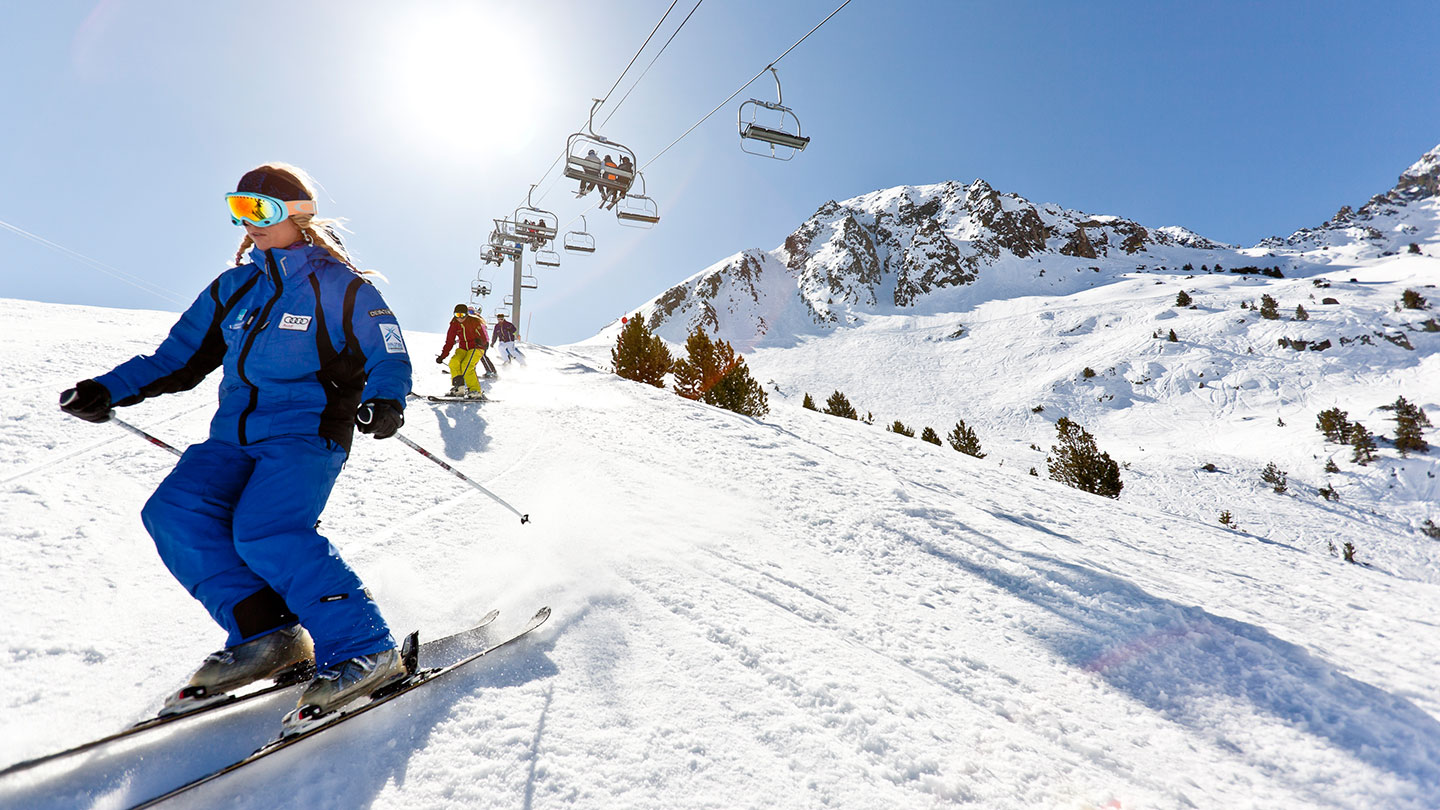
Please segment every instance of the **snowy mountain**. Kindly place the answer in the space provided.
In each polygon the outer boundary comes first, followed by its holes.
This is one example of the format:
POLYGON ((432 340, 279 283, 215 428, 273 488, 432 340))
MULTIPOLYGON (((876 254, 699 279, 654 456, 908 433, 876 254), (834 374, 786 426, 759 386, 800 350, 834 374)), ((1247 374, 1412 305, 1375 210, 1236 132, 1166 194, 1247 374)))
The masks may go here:
MULTIPOLYGON (((1296 520, 1308 508, 1300 497, 1251 492, 1236 532, 1170 508, 1211 479, 1181 470, 1174 481, 1129 469, 1125 497, 1115 502, 1030 476, 994 438, 984 460, 772 399, 772 415, 757 422, 608 374, 590 346, 571 351, 532 346, 527 369, 503 369, 491 404, 409 407, 404 433, 532 515, 527 525, 396 441, 359 440, 325 514, 323 528, 363 576, 392 625, 438 637, 499 606, 504 627, 548 603, 556 614, 533 639, 415 700, 400 699, 315 740, 168 804, 176 808, 632 808, 910 807, 1063 808, 1432 808, 1440 789, 1440 644, 1433 623, 1440 585, 1306 551, 1306 540, 1264 539, 1259 522, 1296 520)), ((113 426, 81 423, 54 408, 59 389, 159 342, 174 315, 0 300, 6 350, 0 361, 0 611, 7 629, 0 650, 0 768, 145 718, 223 636, 168 574, 139 522, 139 510, 174 458, 113 426)), ((1226 330, 1238 311, 1205 301, 1230 275, 1185 279, 1205 308, 1155 320, 1183 279, 1152 287, 1149 275, 1047 301, 992 301, 968 319, 961 339, 950 316, 865 317, 851 330, 853 365, 876 380, 896 353, 980 343, 1024 325, 1050 327, 1001 352, 961 355, 990 374, 1052 356, 1053 343, 1105 338, 1124 347, 1137 329, 1226 330)), ((281 698, 0 780, 0 808, 126 807, 251 750, 274 733, 287 700, 281 698)), ((1169 403, 1170 412, 1132 407, 1127 461, 1190 415, 1218 407, 1177 373, 1136 386, 1101 363, 1097 377, 1052 394, 1169 403)), ((203 439, 216 392, 214 381, 121 411, 127 419, 179 445, 203 439)), ((1421 384, 1420 401, 1435 404, 1433 358, 1380 341, 1362 347, 1395 380, 1421 384)), ((1376 305, 1434 260, 1398 257, 1339 294, 1376 305)), ((918 355, 889 384, 921 408, 942 355, 918 355)), ((1336 505, 1337 535, 1371 550, 1392 523, 1344 512, 1349 494, 1336 505)), ((1224 392, 1235 420, 1256 409, 1268 390, 1261 377, 1224 392)), ((1227 441, 1277 450, 1311 428, 1277 438, 1258 422, 1227 441)), ((815 340, 761 362, 800 375, 815 340)), ((1152 362, 1175 369, 1194 347, 1170 343, 1152 362)), ((439 347, 440 335, 410 333, 416 358, 439 347)), ((440 391, 446 379, 422 367, 417 390, 440 391)), ((1273 386, 1304 384, 1299 372, 1273 386)))
POLYGON ((1280 268, 1287 276, 1308 275, 1335 261, 1379 257, 1436 241, 1440 228, 1440 149, 1439 145, 1402 174, 1396 186, 1353 212, 1348 206, 1320 228, 1300 230, 1287 239, 1272 237, 1247 250, 1215 242, 1179 226, 1149 227, 1117 216, 1088 214, 1049 203, 1037 205, 1016 194, 999 192, 984 181, 897 187, 823 205, 775 250, 746 250, 702 270, 638 308, 660 335, 679 344, 696 325, 743 348, 791 345, 796 335, 825 333, 832 328, 853 325, 860 314, 956 312, 997 297, 1060 294, 1138 270, 1172 270, 1185 265, 1280 268), (1333 256, 1327 251, 1354 246, 1333 256), (1075 278, 1076 271, 1098 274, 1075 278))
MULTIPOLYGON (((1367 563, 1402 577, 1440 583, 1440 545, 1422 532, 1440 521, 1440 451, 1402 458, 1386 445, 1396 426, 1388 408, 1400 395, 1440 420, 1440 146, 1352 218, 1386 234, 1391 249, 1343 229, 1250 248, 1225 247, 1178 228, 1147 228, 1123 219, 1077 213, 995 192, 983 183, 896 188, 824 206, 775 251, 750 251, 702 271, 639 309, 682 352, 684 334, 697 323, 734 343, 777 407, 797 407, 807 393, 820 403, 837 390, 880 426, 895 422, 945 435, 960 419, 977 431, 991 463, 1043 475, 1060 416, 1078 422, 1098 437, 1099 446, 1127 465, 1124 499, 1211 524, 1228 511, 1245 534, 1333 557, 1351 541, 1367 563), (1375 434, 1387 450, 1375 464, 1354 464, 1350 446, 1328 442, 1315 428, 1319 411, 1338 407, 1375 434), (1289 474, 1286 493, 1272 493, 1259 476, 1271 462, 1289 474), (1398 304, 1407 289, 1428 297, 1428 309, 1405 309, 1398 304), (1266 295, 1279 303, 1276 319, 1263 318, 1258 311, 1266 295), (1193 300, 1177 306, 1182 290, 1193 300)), ((585 344, 598 364, 606 362, 618 323, 585 344)))

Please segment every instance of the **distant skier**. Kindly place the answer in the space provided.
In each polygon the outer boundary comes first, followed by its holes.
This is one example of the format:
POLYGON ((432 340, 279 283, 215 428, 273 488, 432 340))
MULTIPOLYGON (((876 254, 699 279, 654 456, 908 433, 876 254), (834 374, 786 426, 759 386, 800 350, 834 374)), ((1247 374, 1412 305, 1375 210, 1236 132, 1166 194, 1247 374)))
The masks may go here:
POLYGON ((285 721, 288 729, 306 705, 327 713, 405 675, 394 639, 367 589, 317 528, 319 516, 349 452, 354 430, 388 439, 403 425, 404 400, 411 388, 411 366, 399 324, 379 292, 354 266, 324 220, 316 219, 314 183, 302 169, 274 162, 247 172, 227 199, 232 222, 246 229, 234 264, 200 293, 153 354, 138 356, 95 378, 81 381, 60 396, 62 410, 92 422, 108 421, 112 407, 131 405, 157 395, 191 389, 223 365, 218 407, 207 440, 189 448, 140 513, 165 565, 227 632, 226 647, 206 658, 184 689, 168 698, 161 714, 182 713, 246 683, 318 671, 285 721))
POLYGON ((475 399, 484 399, 483 391, 475 370, 479 366, 489 343, 482 320, 470 317, 467 304, 456 304, 443 347, 435 362, 443 363, 453 347, 457 347, 450 361, 452 387, 447 394, 452 397, 463 397, 475 399))
MULTIPOLYGON (((486 370, 482 377, 488 379, 497 377, 498 373, 496 367, 489 357, 488 351, 481 353, 481 362, 486 370)), ((483 317, 483 314, 474 307, 469 307, 469 316, 477 321, 482 334, 488 334, 490 329, 488 324, 483 317)))
POLYGON ((516 327, 506 319, 506 315, 502 312, 496 314, 497 320, 492 332, 492 341, 503 360, 502 365, 508 365, 514 359, 524 366, 525 358, 516 345, 518 334, 516 327))

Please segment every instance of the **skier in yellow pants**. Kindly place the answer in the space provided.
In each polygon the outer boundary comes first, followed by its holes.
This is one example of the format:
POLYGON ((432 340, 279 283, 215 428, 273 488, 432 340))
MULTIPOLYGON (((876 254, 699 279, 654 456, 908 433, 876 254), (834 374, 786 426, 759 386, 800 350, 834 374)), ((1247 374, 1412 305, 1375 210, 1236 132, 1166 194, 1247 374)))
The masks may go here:
POLYGON ((468 307, 464 304, 457 304, 447 332, 446 341, 435 362, 443 363, 453 347, 457 350, 450 359, 452 386, 448 396, 475 399, 484 399, 480 382, 475 370, 480 365, 489 342, 482 322, 468 315, 468 307))

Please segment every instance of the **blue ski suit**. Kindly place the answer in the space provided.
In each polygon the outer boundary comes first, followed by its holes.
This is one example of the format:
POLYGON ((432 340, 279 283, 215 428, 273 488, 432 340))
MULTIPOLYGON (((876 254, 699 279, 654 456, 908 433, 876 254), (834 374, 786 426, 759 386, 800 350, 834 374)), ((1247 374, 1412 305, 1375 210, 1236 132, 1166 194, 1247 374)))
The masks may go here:
POLYGON ((362 401, 386 398, 402 409, 411 386, 411 365, 398 322, 375 287, 317 246, 299 244, 285 249, 251 250, 248 262, 222 273, 197 297, 153 354, 135 357, 95 380, 107 388, 115 405, 130 405, 155 395, 191 389, 217 367, 224 365, 217 409, 207 441, 191 446, 144 507, 141 517, 167 567, 227 632, 229 647, 300 622, 313 636, 317 668, 395 646, 390 632, 366 588, 317 528, 319 516, 350 449, 356 409, 362 401))

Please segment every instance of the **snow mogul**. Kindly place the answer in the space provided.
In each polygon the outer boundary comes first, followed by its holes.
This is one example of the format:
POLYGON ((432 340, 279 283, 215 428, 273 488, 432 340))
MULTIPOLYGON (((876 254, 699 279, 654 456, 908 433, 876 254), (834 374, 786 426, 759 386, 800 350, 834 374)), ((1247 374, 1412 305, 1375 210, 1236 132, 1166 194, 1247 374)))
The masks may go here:
POLYGON ((143 508, 142 520, 167 568, 226 632, 225 648, 208 656, 184 688, 168 697, 161 715, 182 713, 224 698, 227 692, 260 680, 310 682, 285 720, 286 729, 302 723, 301 716, 325 715, 406 675, 390 629, 360 579, 317 528, 320 515, 349 452, 355 428, 378 439, 392 437, 403 424, 404 401, 411 388, 411 365, 399 324, 374 285, 353 265, 330 220, 316 219, 315 184, 301 168, 273 162, 247 172, 226 199, 233 223, 246 229, 233 267, 219 275, 193 302, 152 355, 134 357, 104 375, 81 381, 60 395, 61 410, 91 422, 108 421, 112 407, 132 405, 157 395, 191 389, 217 367, 223 366, 218 405, 207 441, 189 447, 143 508))

